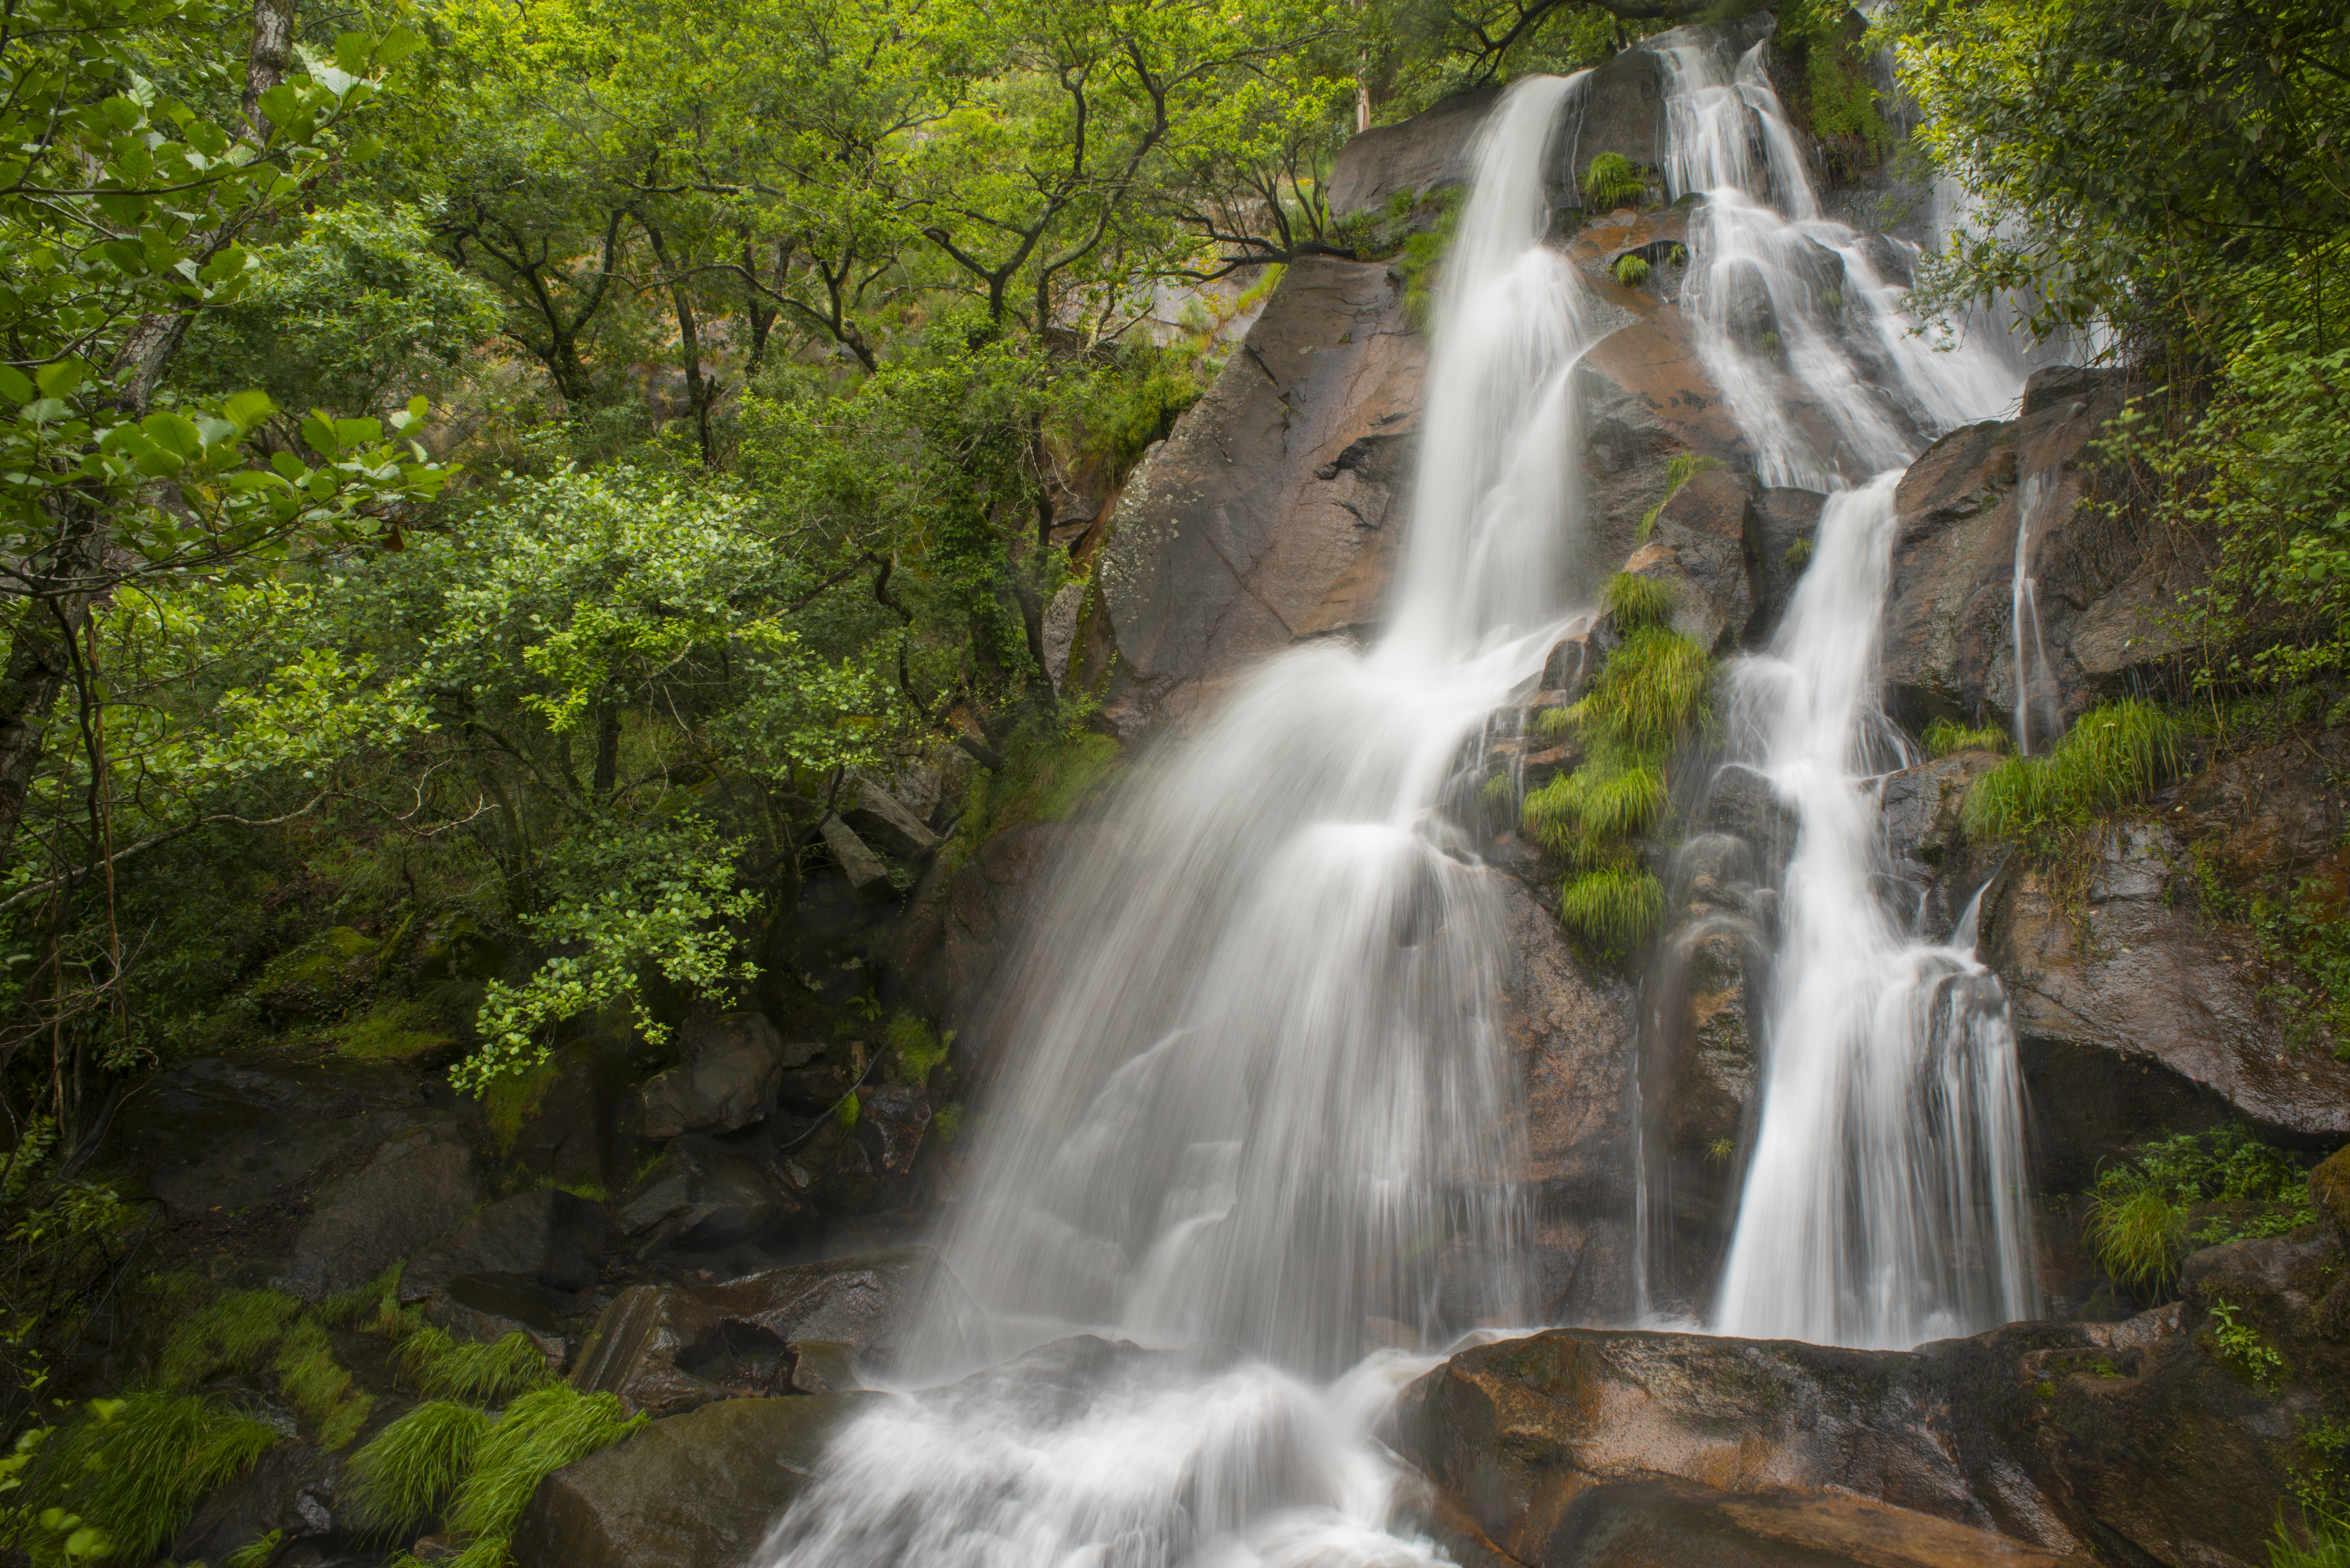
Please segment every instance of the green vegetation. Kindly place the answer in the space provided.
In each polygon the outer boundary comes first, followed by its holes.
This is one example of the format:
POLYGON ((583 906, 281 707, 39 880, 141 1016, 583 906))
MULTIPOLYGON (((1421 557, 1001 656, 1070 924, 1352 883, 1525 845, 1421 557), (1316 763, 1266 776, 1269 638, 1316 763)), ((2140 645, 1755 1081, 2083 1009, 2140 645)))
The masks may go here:
POLYGON ((1432 223, 1408 235, 1394 268, 1405 285, 1404 302, 1408 317, 1418 331, 1429 332, 1434 325, 1435 272, 1457 231, 1465 192, 1459 187, 1448 187, 1438 193, 1436 213, 1432 223))
POLYGON ((1645 193, 1646 182, 1637 167, 1623 154, 1606 151, 1594 158, 1586 171, 1581 186, 1589 209, 1604 212, 1627 204, 1638 204, 1645 193))
POLYGON ((2286 1370, 2281 1355, 2254 1326, 2236 1322, 2237 1307, 2226 1302, 2214 1302, 2209 1308, 2214 1355, 2241 1377, 2262 1390, 2273 1393, 2282 1388, 2286 1370))
POLYGON ((547 1474, 627 1438, 647 1423, 647 1417, 625 1417, 618 1398, 610 1394, 582 1394, 557 1383, 517 1397, 477 1439, 468 1470, 458 1489, 448 1521, 473 1539, 453 1563, 463 1568, 503 1568, 507 1541, 532 1493, 547 1474))
POLYGON ((265 1290, 228 1291, 177 1324, 162 1354, 160 1371, 165 1383, 188 1388, 209 1381, 224 1373, 254 1370, 263 1366, 302 1303, 288 1295, 265 1290))
POLYGON ((2126 699, 2085 713, 2045 758, 2013 757, 1970 785, 1961 811, 1968 834, 1978 838, 2043 838, 2051 830, 2075 830, 2098 818, 2143 802, 2179 774, 2184 753, 2185 728, 2175 715, 2154 703, 2126 699))
POLYGON ((2086 1238, 2106 1272, 2125 1287, 2142 1293, 2166 1290, 2189 1250, 2240 1239, 2280 1234, 2314 1221, 2303 1164, 2231 1124, 2209 1132, 2171 1136, 2142 1145, 2126 1161, 2102 1171, 2091 1194, 2086 1238))
POLYGON ((1774 356, 1781 351, 1783 345, 1781 337, 1774 331, 1766 330, 1755 336, 1753 342, 1756 348, 1766 356, 1774 356))
POLYGON ((1669 621, 1675 606, 1671 590, 1665 583, 1621 572, 1609 579, 1602 594, 1603 606, 1617 632, 1626 634, 1647 627, 1662 626, 1669 621))
POLYGON ((933 1071, 945 1061, 952 1035, 942 1035, 920 1016, 901 1009, 890 1017, 886 1038, 887 1048, 895 1054, 897 1080, 919 1087, 928 1083, 933 1071))
POLYGON ((281 1388, 298 1412, 319 1431, 319 1446, 331 1451, 343 1448, 354 1438, 364 1424, 375 1402, 373 1396, 353 1389, 351 1375, 334 1360, 325 1327, 313 1317, 298 1321, 281 1340, 274 1365, 281 1388))
POLYGON ((528 1336, 517 1332, 490 1344, 455 1341, 437 1328, 428 1324, 409 1334, 400 1347, 400 1360, 420 1390, 431 1397, 494 1405, 546 1383, 550 1376, 545 1355, 528 1336))
POLYGON ((1648 282, 1652 269, 1647 260, 1637 254, 1627 254, 1617 260, 1611 272, 1618 283, 1627 287, 1638 287, 1648 282))
POLYGON ((1645 541, 1652 532, 1659 517, 1674 494, 1699 473, 1721 468, 1721 459, 1685 452, 1676 455, 1668 462, 1665 493, 1642 518, 1636 532, 1636 538, 1645 541))
POLYGON ((79 1416, 41 1441, 37 1465, 26 1468, 28 1514, 54 1508, 68 1511, 87 1528, 101 1532, 114 1559, 143 1563, 152 1559, 185 1526, 200 1499, 243 1473, 277 1441, 276 1432, 207 1397, 150 1391, 116 1400, 93 1401, 79 1416))
POLYGON ((1993 726, 1968 726, 1950 719, 1937 719, 1928 725, 1920 739, 1929 756, 1937 759, 1970 750, 2005 752, 2011 743, 2006 732, 1993 726))
POLYGON ((1813 538, 1807 535, 1793 539, 1783 555, 1783 563, 1794 570, 1800 571, 1808 565, 1814 555, 1815 546, 1813 538))
POLYGON ((2324 1511, 2311 1511, 2305 1515, 2309 1540, 2306 1545, 2289 1533, 2281 1516, 2269 1549, 2270 1568, 2350 1568, 2350 1516, 2324 1511))
POLYGON ((389 1424, 349 1460, 344 1494, 359 1529, 389 1539, 411 1539, 443 1512, 470 1472, 483 1434, 490 1427, 490 1417, 478 1408, 449 1400, 423 1403, 389 1424))
POLYGON ((1653 875, 1638 867, 1606 867, 1576 875, 1562 888, 1560 906, 1561 919, 1607 956, 1620 957, 1639 950, 1653 937, 1662 918, 1664 900, 1663 888, 1653 875))
POLYGON ((1612 756, 1605 762, 1589 763, 1559 776, 1524 799, 1523 820, 1535 837, 1556 852, 1571 854, 1591 843, 1617 840, 1646 831, 1660 818, 1666 804, 1665 784, 1656 768, 1637 763, 1627 764, 1612 756))

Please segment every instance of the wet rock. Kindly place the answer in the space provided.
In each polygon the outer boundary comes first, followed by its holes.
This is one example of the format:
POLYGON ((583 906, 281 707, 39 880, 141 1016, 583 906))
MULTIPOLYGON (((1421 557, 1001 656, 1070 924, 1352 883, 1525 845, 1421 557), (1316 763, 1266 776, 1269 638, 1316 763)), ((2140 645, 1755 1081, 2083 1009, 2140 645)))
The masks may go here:
POLYGON ((612 1392, 632 1407, 664 1416, 740 1395, 835 1390, 858 1385, 865 1366, 887 1369, 919 1314, 928 1311, 948 1335, 965 1334, 975 1348, 981 1323, 979 1309, 931 1250, 914 1247, 770 1270, 723 1283, 694 1287, 633 1285, 608 1305, 581 1352, 571 1382, 583 1392, 612 1392))
POLYGON ((481 1196, 481 1179, 471 1149, 450 1130, 432 1127, 413 1130, 389 1140, 366 1166, 343 1179, 320 1200, 300 1231, 278 1288, 312 1303, 355 1289, 463 1220, 481 1196))
POLYGON ((109 1128, 109 1149, 152 1195, 176 1209, 192 1211, 250 1208, 281 1186, 299 1180, 325 1161, 351 1154, 440 1115, 428 1109, 412 1074, 396 1063, 352 1061, 324 1050, 262 1048, 179 1064, 150 1078, 123 1102, 109 1128))
POLYGON ((1714 458, 1734 472, 1752 468, 1752 452, 1721 392, 1696 351, 1688 322, 1677 307, 1665 306, 1609 334, 1586 352, 1576 372, 1590 510, 1607 555, 1630 554, 1640 520, 1665 497, 1670 459, 1688 452, 1714 458))
POLYGON ((1749 541, 1761 533, 1749 482, 1722 470, 1711 470, 1696 474, 1673 493, 1659 514, 1651 535, 1652 547, 1669 548, 1681 573, 1696 592, 1675 608, 1674 629, 1711 650, 1728 651, 1742 640, 1755 611, 1754 564, 1749 541))
POLYGON ((643 1259, 727 1252, 781 1242, 813 1223, 815 1213, 758 1160, 695 1134, 676 1138, 624 1198, 615 1216, 617 1227, 643 1259))
POLYGON ((328 1535, 336 1529, 333 1514, 341 1459, 311 1445, 286 1442, 262 1455, 248 1471, 206 1499, 173 1544, 169 1562, 218 1562, 274 1531, 289 1542, 328 1535))
POLYGON ((928 1010, 940 1026, 967 1036, 958 1042, 959 1053, 978 1056, 986 1053, 984 1014, 1009 1004, 1007 967, 1024 933, 1036 926, 1054 873, 1065 857, 1095 839, 1102 830, 1084 825, 1040 823, 1020 826, 990 836, 956 875, 947 893, 940 920, 927 951, 908 944, 900 949, 901 968, 913 971, 928 1010))
POLYGON ((1710 829, 1735 836, 1755 847, 1765 866, 1777 864, 1793 847, 1800 823, 1793 809, 1781 800, 1769 779, 1754 769, 1736 763, 1721 765, 1709 784, 1700 821, 1710 829))
POLYGON ((1700 1313, 1717 1278, 1735 1213, 1742 1151, 1751 1146, 1755 1110, 1762 978, 1770 972, 1762 932, 1745 915, 1716 907, 1693 904, 1684 924, 1666 939, 1645 985, 1639 1067, 1640 1103, 1646 1122, 1640 1148, 1648 1186, 1648 1283, 1653 1301, 1669 1310, 1700 1313))
POLYGON ((2045 1189, 2085 1189, 2099 1164, 2154 1129, 2195 1130, 2236 1116, 2272 1138, 2319 1146, 2350 1139, 2350 1066, 2318 1050, 2292 1050, 2263 992, 2271 982, 2248 932, 2204 923, 2191 909, 2172 907, 2165 894, 2184 849, 2159 826, 2128 823, 2104 834, 2091 865, 2015 868, 1986 898, 1981 951, 2006 988, 2029 1095, 2038 1108, 2033 1165, 2045 1189))
POLYGON ((1651 51, 1631 50, 1617 54, 1588 75, 1554 143, 1555 164, 1551 182, 1560 205, 1581 208, 1583 182, 1593 159, 1608 152, 1619 153, 1638 168, 1654 169, 1662 165, 1668 142, 1662 60, 1651 51))
POLYGON ((1555 704, 1567 704, 1581 700, 1596 679, 1616 640, 1612 630, 1602 623, 1570 636, 1555 645, 1545 660, 1539 687, 1545 694, 1555 694, 1555 704))
POLYGON ((631 1438, 555 1472, 540 1484, 517 1525, 512 1549, 517 1568, 706 1568, 744 1561, 764 1538, 776 1515, 808 1484, 831 1437, 860 1415, 889 1401, 889 1396, 855 1391, 799 1397, 727 1400, 655 1424, 631 1438))
POLYGON ((559 1372, 568 1357, 568 1345, 555 1306, 559 1296, 528 1275, 511 1273, 464 1274, 443 1282, 423 1303, 425 1319, 458 1340, 492 1345, 517 1333, 525 1335, 539 1348, 550 1372, 559 1372))
POLYGON ((644 1137, 665 1140, 685 1132, 730 1132, 764 1118, 773 1106, 780 1076, 785 1069, 802 1065, 815 1054, 813 1044, 796 1045, 797 1060, 792 1060, 773 1024, 760 1012, 733 1012, 715 1018, 695 1019, 680 1027, 677 1037, 686 1061, 650 1078, 639 1090, 639 1128, 644 1137))
POLYGON ((511 1273, 566 1291, 577 1291, 595 1282, 607 1222, 601 1206, 565 1191, 544 1189, 501 1200, 466 1220, 417 1254, 401 1272, 400 1293, 402 1302, 422 1301, 459 1275, 511 1273))
POLYGON ((1954 929, 1966 905, 2002 858, 2005 851, 1995 846, 1981 866, 1969 852, 1960 815, 1965 796, 1973 781, 2002 764, 2003 757, 1989 752, 1969 750, 1889 774, 1879 786, 1883 827, 1894 871, 1915 900, 1904 916, 1911 928, 1937 940, 1946 939, 1954 929))
POLYGON ((917 1319, 927 1310, 934 1323, 951 1325, 947 1333, 977 1332, 980 1311, 932 1248, 911 1246, 888 1251, 785 1266, 694 1291, 695 1297, 724 1322, 754 1325, 786 1342, 820 1341, 847 1345, 861 1364, 887 1372, 917 1319))
POLYGON ((889 898, 895 891, 886 864, 838 815, 827 815, 818 831, 853 889, 860 898, 874 901, 889 898))
POLYGON ((1330 212, 1338 218, 1383 208, 1393 196, 1408 193, 1423 200, 1447 188, 1466 185, 1471 171, 1470 152, 1476 132, 1499 93, 1486 88, 1448 96, 1427 110, 1396 125, 1374 128, 1351 137, 1341 149, 1332 169, 1328 191, 1330 212))
POLYGON ((873 781, 858 776, 848 779, 838 809, 839 816, 865 842, 908 862, 918 862, 935 851, 941 841, 916 812, 873 781))
POLYGON ((1759 531, 1748 541, 1754 569, 1756 607, 1745 631, 1748 647, 1764 647, 1776 628, 1811 555, 1825 496, 1814 492, 1788 488, 1771 488, 1763 491, 1752 517, 1759 531))
POLYGON ((2054 1552, 1918 1511, 1849 1496, 1786 1490, 1725 1491, 1684 1481, 1653 1480, 1596 1487, 1573 1498, 1529 1560, 1552 1568, 1683 1568, 1700 1562, 1710 1568, 1980 1568, 1988 1563, 2014 1568, 2090 1568, 2095 1560, 2085 1554, 2054 1552))
POLYGON ((1125 732, 1187 714, 1243 667, 1300 638, 1345 632, 1376 624, 1393 554, 1404 442, 1416 428, 1426 347, 1407 320, 1400 286, 1385 266, 1318 258, 1293 263, 1260 317, 1209 390, 1128 480, 1111 517, 1097 570, 1097 607, 1109 639, 1077 679, 1108 678, 1104 716, 1125 732))
POLYGON ((2067 721, 2097 701, 2132 690, 2134 679, 2158 669, 2176 649, 2175 635, 2160 619, 2165 607, 2200 581, 2199 569, 2158 534, 2136 535, 2126 517, 2105 517, 2096 504, 2107 482, 2087 448, 2123 405, 2130 389, 2120 373, 2058 369, 2038 372, 2027 385, 2028 411, 2017 420, 1968 427, 1941 438, 1911 466, 1896 493, 1901 521, 1885 620, 1884 677, 1894 715, 1915 731, 1937 717, 2009 723, 2018 701, 2013 657, 2012 590, 2018 529, 2028 501, 2031 507, 2031 571, 2060 710, 2067 721), (2060 399, 2044 395, 2060 385, 2082 394, 2060 399))
POLYGON ((1633 1113, 1632 989, 1621 981, 1586 970, 1573 956, 1557 919, 1519 884, 1498 874, 1507 936, 1502 956, 1503 1023, 1517 1057, 1523 1091, 1520 1103, 1528 1162, 1522 1182, 1534 1198, 1544 1298, 1538 1306, 1546 1316, 1607 1317, 1631 1309, 1632 1220, 1636 1194, 1633 1113))
POLYGON ((2350 1147, 2337 1151, 2312 1170, 2308 1182, 2313 1203, 2323 1221, 2331 1226, 2339 1242, 2350 1249, 2350 1147))
POLYGON ((510 1168, 564 1186, 610 1186, 628 1170, 629 1137, 623 1125, 641 1070, 635 1059, 642 1045, 634 1037, 616 1033, 588 1036, 561 1045, 551 1059, 554 1079, 526 1109, 504 1155, 510 1168))
POLYGON ((2199 858, 2234 892, 2282 894, 2309 876, 2336 877, 2350 859, 2343 855, 2345 804, 2333 778, 2350 773, 2350 733, 2331 731, 2277 745, 2256 747, 2214 763, 2183 785, 2163 814, 2164 826, 2192 840, 2199 858))

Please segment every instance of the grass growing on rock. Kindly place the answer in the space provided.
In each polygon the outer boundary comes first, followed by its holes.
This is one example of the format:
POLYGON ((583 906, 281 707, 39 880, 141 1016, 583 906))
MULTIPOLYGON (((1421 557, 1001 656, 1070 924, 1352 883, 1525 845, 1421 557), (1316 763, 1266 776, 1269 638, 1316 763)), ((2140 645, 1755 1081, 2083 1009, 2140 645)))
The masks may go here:
POLYGON ((549 1376, 544 1354, 527 1335, 516 1333, 489 1344, 455 1341, 437 1327, 427 1324, 409 1334, 400 1348, 400 1360, 421 1391, 432 1397, 494 1405, 546 1384, 549 1376))
POLYGON ((1662 626, 1669 620, 1674 607, 1673 594, 1665 583, 1627 573, 1619 573, 1610 579, 1603 591, 1603 605, 1617 631, 1622 635, 1649 626, 1662 626))
POLYGON ((238 1477, 277 1442, 275 1431, 207 1397, 148 1390, 118 1401, 94 1401, 80 1417, 47 1440, 55 1449, 43 1456, 42 1473, 26 1505, 35 1512, 52 1507, 65 1508, 110 1538, 113 1559, 141 1563, 151 1561, 186 1524, 202 1498, 238 1477))
POLYGON ((1583 727, 1615 743, 1645 754, 1669 748, 1684 729, 1704 722, 1711 663, 1703 647, 1660 627, 1649 627, 1632 633, 1611 656, 1590 692, 1572 709, 1583 727))
POLYGON ((2186 729, 2175 715, 2151 702, 2130 700, 2103 705, 2084 715, 2046 758, 2014 757, 1974 782, 1961 808, 1967 833, 1976 838, 2023 838, 2048 828, 2071 829, 2143 801, 2180 773, 2186 729))
POLYGON ((1647 260, 1637 254, 1629 254, 1618 258, 1612 270, 1617 282, 1627 287, 1638 287, 1647 283, 1651 274, 1651 267, 1647 260))
POLYGON ((1582 188, 1591 210, 1605 212, 1627 203, 1637 203, 1646 192, 1646 183, 1636 167, 1625 154, 1606 151, 1594 158, 1585 172, 1582 188))
POLYGON ((2003 752, 2009 749, 2009 739, 2004 732, 1993 726, 1968 726, 1949 719, 1937 719, 1927 726, 1920 738, 1928 756, 1938 759, 1970 750, 2003 752))
POLYGON ((1604 867, 1572 877, 1561 889, 1560 918, 1610 957, 1627 954, 1645 945, 1654 934, 1663 914, 1664 892, 1658 879, 1643 868, 1625 867, 1604 867))
POLYGON ((1620 838, 1647 830, 1661 816, 1666 802, 1666 787, 1660 773, 1652 766, 1608 758, 1562 774, 1526 797, 1522 816, 1530 832, 1552 852, 1575 857, 1586 845, 1620 838))
POLYGON ((344 1491, 355 1524, 366 1533, 390 1538, 413 1537, 448 1506, 471 1470, 481 1438, 492 1422, 484 1412, 459 1402, 442 1400, 421 1405, 388 1425, 349 1460, 344 1491))
POLYGON ((2138 1293, 2167 1288, 2189 1248, 2283 1233, 2314 1220, 2304 1168, 2293 1157, 2262 1142, 2241 1127, 2230 1125, 2204 1133, 2178 1135, 2144 1144, 2126 1161, 2101 1171, 2091 1195, 2086 1239, 2107 1273, 2124 1286, 2138 1293), (2199 1211, 2205 1223, 2193 1225, 2199 1211))
POLYGON ((361 1428, 375 1402, 373 1396, 353 1389, 352 1375, 334 1360, 326 1327, 314 1318, 306 1317, 296 1322, 282 1339, 274 1366, 281 1389, 299 1412, 317 1428, 320 1447, 333 1452, 348 1445, 361 1428))
POLYGON ((163 1380, 173 1386, 190 1387, 227 1373, 255 1370, 263 1366, 303 1303, 276 1290, 230 1290, 180 1323, 163 1350, 161 1370, 163 1380))
POLYGON ((583 1394, 558 1383, 516 1398, 480 1437, 469 1471, 457 1494, 449 1522, 473 1539, 451 1568, 503 1568, 511 1534, 533 1492, 546 1475, 623 1439, 648 1423, 646 1417, 626 1417, 617 1397, 609 1394, 583 1394))

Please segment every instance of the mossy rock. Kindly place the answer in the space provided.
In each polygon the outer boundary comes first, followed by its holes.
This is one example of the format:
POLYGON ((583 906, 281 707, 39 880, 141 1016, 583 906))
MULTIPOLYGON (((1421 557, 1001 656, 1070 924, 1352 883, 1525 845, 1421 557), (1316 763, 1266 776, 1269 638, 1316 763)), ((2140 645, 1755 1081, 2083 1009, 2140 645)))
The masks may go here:
POLYGON ((347 1006, 375 980, 375 959, 382 944, 350 927, 337 927, 268 961, 249 991, 254 1002, 267 1014, 316 1017, 331 1014, 347 1006))
POLYGON ((329 1032, 339 1054, 367 1060, 411 1061, 432 1057, 453 1046, 456 1036, 429 1005, 415 1002, 380 1001, 359 1018, 342 1023, 329 1032))
POLYGON ((2316 1167, 2309 1176, 2308 1184, 2314 1206, 2323 1220, 2329 1224, 2345 1247, 2350 1247, 2350 1147, 2345 1147, 2316 1167))

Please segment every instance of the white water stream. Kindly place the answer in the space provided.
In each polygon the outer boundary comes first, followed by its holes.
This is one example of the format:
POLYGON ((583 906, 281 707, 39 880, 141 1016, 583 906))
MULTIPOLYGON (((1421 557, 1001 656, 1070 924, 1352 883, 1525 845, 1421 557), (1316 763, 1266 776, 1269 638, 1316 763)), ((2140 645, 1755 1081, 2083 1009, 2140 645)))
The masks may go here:
POLYGON ((1449 272, 1426 401, 1421 471, 1391 629, 1372 649, 1304 646, 1255 672, 1197 733, 1159 753, 1093 850, 1066 870, 1007 988, 1035 1002, 999 1028, 1020 1055, 994 1095, 944 1257, 982 1308, 982 1323, 934 1312, 903 1374, 915 1386, 1018 1356, 974 1379, 932 1387, 856 1424, 833 1446, 822 1482, 781 1521, 765 1557, 773 1564, 1363 1564, 1433 1562, 1428 1544, 1391 1531, 1397 1467, 1367 1434, 1393 1392, 1440 1345, 1481 1321, 1527 1322, 1512 1066, 1495 1017, 1501 882, 1439 808, 1465 744, 1540 667, 1588 572, 1575 502, 1570 375, 1585 340, 1584 290, 1544 238, 1551 222, 1546 153, 1573 82, 1538 78, 1514 86, 1490 117, 1449 272), (1169 1348, 1158 1355, 1066 1342, 1079 1333, 1169 1348))
MULTIPOLYGON (((897 1564, 1136 1568, 1421 1564, 1441 1560, 1404 1521, 1409 1479, 1369 1434, 1396 1391, 1456 1334, 1530 1318, 1512 1067, 1495 1014, 1502 885, 1440 805, 1488 714, 1523 691, 1598 575, 1581 523, 1573 371, 1588 336, 1583 287, 1547 234, 1549 147, 1576 82, 1538 78, 1513 86, 1489 119, 1441 306, 1412 518, 1388 634, 1367 653, 1325 643, 1295 649, 1252 676, 1194 735, 1159 753, 1059 886, 1006 987, 1024 1011, 1000 1026, 1019 1054, 994 1092, 944 1254, 981 1313, 933 1312, 899 1376, 909 1394, 846 1429, 760 1556, 768 1568, 897 1564)), ((2013 378, 1975 358, 1936 355, 1903 334, 1897 296, 1853 234, 1824 220, 1754 57, 1734 65, 1694 33, 1657 41, 1673 74, 1674 188, 1711 193, 1692 229, 1691 298, 1702 350, 1751 436, 1766 483, 1833 490, 1811 567, 1771 649, 1734 673, 1733 748, 1771 780, 1803 824, 1785 886, 1762 1121, 1716 1315, 1725 1331, 1888 1345, 2020 1314, 2032 1293, 2014 1201, 2019 1097, 1997 985, 1960 949, 1916 941, 1886 916, 1871 884, 1883 865, 1870 781, 1898 748, 1875 710, 1875 639, 1891 545, 1891 478, 1930 431, 2012 401, 2013 378)))
POLYGON ((1862 235, 1824 216, 1756 45, 1733 61, 1714 33, 1683 28, 1649 41, 1667 69, 1670 192, 1705 194, 1693 217, 1684 307, 1697 322, 1699 348, 1752 441, 1762 483, 1827 492, 1810 562, 1767 649, 1731 665, 1728 764, 1759 772, 1798 826, 1778 894, 1776 939, 1760 1055, 1761 1113, 1710 1326, 1739 1335, 1899 1348, 2029 1315, 2037 1305, 2023 1177, 2023 1099, 2003 994, 1975 957, 1972 911, 1947 943, 1908 930, 1881 890, 1891 878, 1875 788, 1883 774, 1918 761, 1879 710, 1877 647, 1897 529, 1893 495, 1901 472, 1934 433, 2012 411, 2022 386, 2010 362, 1975 336, 1931 346, 1905 315, 1862 235))

